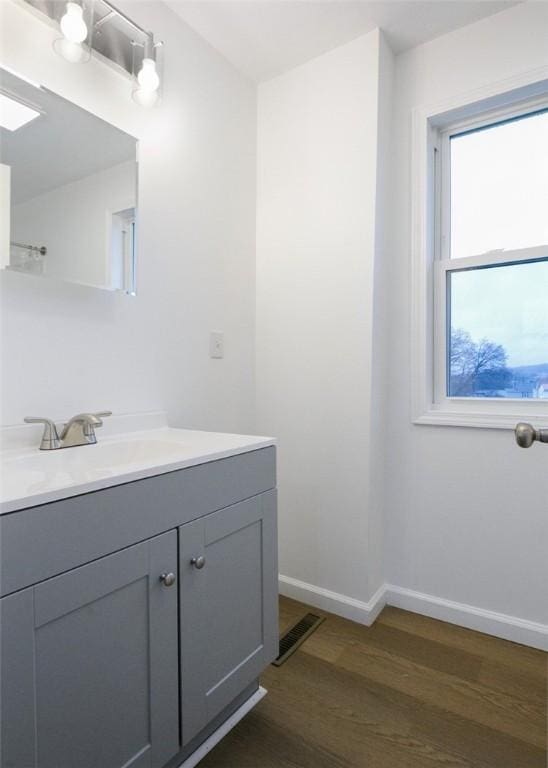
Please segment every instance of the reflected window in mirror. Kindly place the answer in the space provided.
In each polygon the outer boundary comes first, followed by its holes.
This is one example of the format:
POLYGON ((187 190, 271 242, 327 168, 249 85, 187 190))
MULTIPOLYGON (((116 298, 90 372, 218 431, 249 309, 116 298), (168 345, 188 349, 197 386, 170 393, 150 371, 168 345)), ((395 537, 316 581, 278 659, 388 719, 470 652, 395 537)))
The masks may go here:
POLYGON ((117 211, 112 214, 111 227, 111 241, 109 255, 110 259, 111 281, 114 290, 125 290, 125 286, 131 285, 135 287, 136 226, 136 211, 134 207, 123 210, 117 211))

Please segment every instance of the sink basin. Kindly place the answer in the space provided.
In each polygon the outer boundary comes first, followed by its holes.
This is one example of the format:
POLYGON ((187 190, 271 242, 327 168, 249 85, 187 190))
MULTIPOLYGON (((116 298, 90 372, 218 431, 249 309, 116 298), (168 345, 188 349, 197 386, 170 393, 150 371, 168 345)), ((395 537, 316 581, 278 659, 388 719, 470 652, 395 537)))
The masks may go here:
POLYGON ((185 447, 179 443, 152 439, 133 439, 131 440, 111 440, 93 445, 49 451, 37 451, 3 459, 0 468, 0 474, 3 494, 9 495, 12 490, 24 483, 31 493, 88 482, 109 476, 115 477, 125 470, 134 470, 145 467, 155 467, 175 462, 184 456, 185 447))
POLYGON ((2 464, 2 470, 10 473, 20 471, 37 473, 66 472, 100 472, 117 471, 118 467, 136 464, 162 463, 181 456, 182 446, 176 443, 154 439, 133 440, 115 440, 89 445, 50 451, 40 451, 5 459, 2 464))
POLYGON ((261 448, 274 444, 273 439, 229 434, 204 432, 164 427, 140 432, 134 432, 101 438, 99 433, 97 444, 41 452, 37 447, 0 451, 0 514, 120 484, 261 448))

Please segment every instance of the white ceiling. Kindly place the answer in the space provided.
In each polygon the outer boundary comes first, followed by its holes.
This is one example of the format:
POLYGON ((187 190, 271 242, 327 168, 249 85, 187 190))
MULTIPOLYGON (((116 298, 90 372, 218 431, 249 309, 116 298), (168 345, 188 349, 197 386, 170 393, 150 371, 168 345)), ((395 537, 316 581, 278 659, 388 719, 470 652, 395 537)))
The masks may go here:
POLYGON ((397 53, 517 4, 516 0, 388 0, 372 2, 365 0, 207 0, 166 0, 167 4, 183 19, 242 72, 255 82, 267 80, 378 27, 384 30, 393 49, 397 53))

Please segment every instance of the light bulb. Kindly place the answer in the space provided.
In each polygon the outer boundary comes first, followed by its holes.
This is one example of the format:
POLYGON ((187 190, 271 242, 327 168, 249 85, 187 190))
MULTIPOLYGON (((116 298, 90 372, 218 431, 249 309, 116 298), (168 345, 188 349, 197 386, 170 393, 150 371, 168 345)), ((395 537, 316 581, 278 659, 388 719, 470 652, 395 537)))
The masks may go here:
POLYGON ((64 36, 70 43, 80 43, 84 41, 88 34, 88 29, 83 17, 83 9, 78 3, 68 1, 66 5, 66 11, 60 22, 60 26, 64 36))
POLYGON ((160 83, 160 79, 156 70, 156 64, 154 60, 150 58, 143 58, 142 67, 138 74, 137 79, 141 90, 152 92, 156 91, 159 87, 160 83))

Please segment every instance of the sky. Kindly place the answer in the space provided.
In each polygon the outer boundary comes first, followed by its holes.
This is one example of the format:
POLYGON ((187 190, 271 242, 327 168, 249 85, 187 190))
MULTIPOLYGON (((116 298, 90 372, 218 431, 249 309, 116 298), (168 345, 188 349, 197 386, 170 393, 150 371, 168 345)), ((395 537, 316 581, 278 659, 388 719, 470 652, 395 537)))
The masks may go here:
POLYGON ((508 354, 508 366, 515 366, 548 363, 548 261, 451 273, 451 322, 453 328, 461 328, 469 332, 475 342, 485 338, 504 346, 508 354))
MULTIPOLYGON (((548 254, 548 111, 526 118, 453 138, 451 144, 451 258, 476 256, 495 249, 512 250, 546 245, 548 254)), ((485 337, 506 347, 509 366, 529 365, 548 362, 548 261, 538 263, 516 265, 451 274, 451 293, 452 327, 467 330, 476 342, 485 337)))

